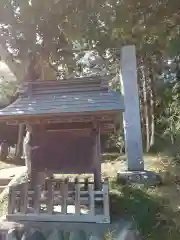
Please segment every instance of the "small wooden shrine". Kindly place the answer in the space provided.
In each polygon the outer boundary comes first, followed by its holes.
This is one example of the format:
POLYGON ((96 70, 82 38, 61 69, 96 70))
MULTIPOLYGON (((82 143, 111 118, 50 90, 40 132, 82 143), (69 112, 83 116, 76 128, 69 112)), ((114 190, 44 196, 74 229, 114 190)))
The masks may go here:
POLYGON ((0 111, 0 121, 4 121, 10 124, 26 124, 25 150, 26 164, 29 173, 29 177, 28 181, 10 188, 7 219, 18 221, 71 221, 78 222, 110 222, 109 203, 108 180, 102 181, 101 176, 101 156, 100 135, 107 132, 112 132, 120 119, 120 111, 124 110, 123 98, 120 93, 110 90, 108 86, 108 80, 110 80, 110 76, 103 77, 92 77, 63 80, 39 81, 25 83, 18 99, 12 104, 0 111), (88 173, 94 174, 94 181, 79 181, 76 177, 73 182, 67 179, 55 178, 53 174, 86 174, 88 173), (39 179, 40 173, 46 173, 46 179, 41 183, 39 179))

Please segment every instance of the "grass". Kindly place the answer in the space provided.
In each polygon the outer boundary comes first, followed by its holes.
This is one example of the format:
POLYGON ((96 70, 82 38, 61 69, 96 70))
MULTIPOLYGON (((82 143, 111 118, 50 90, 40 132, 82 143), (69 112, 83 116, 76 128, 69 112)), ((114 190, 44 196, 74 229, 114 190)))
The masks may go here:
MULTIPOLYGON (((143 240, 157 240, 161 239, 166 240, 173 240, 180 239, 180 164, 179 160, 168 156, 156 155, 153 156, 145 155, 145 168, 152 171, 159 172, 162 176, 164 181, 163 185, 154 187, 142 186, 136 184, 132 185, 118 185, 114 179, 117 171, 118 170, 126 169, 126 162, 124 157, 115 158, 115 155, 103 156, 103 161, 102 166, 103 176, 108 176, 111 180, 110 184, 111 192, 110 198, 111 204, 111 213, 127 219, 133 220, 137 227, 141 235, 143 240)), ((6 199, 0 203, 0 214, 5 212, 7 201, 6 199)))
POLYGON ((111 199, 112 213, 117 214, 123 217, 134 221, 139 231, 142 238, 147 240, 149 239, 158 240, 161 238, 164 240, 168 240, 172 239, 175 240, 180 238, 179 218, 179 214, 173 211, 172 211, 166 198, 161 197, 157 196, 156 197, 157 189, 147 189, 139 188, 136 186, 125 186, 121 187, 119 186, 114 187, 119 190, 119 194, 112 194, 111 199))
POLYGON ((0 201, 0 218, 6 215, 7 214, 8 202, 8 197, 5 198, 1 200, 0 201))
POLYGON ((178 160, 167 157, 157 156, 155 161, 155 157, 146 156, 147 163, 150 169, 160 173, 162 175, 164 184, 160 186, 153 187, 141 186, 136 184, 132 185, 120 186, 114 181, 111 182, 111 192, 112 190, 111 199, 112 213, 134 221, 143 239, 148 240, 158 240, 162 238, 164 240, 173 240, 180 239, 180 188, 179 184, 180 174, 180 169, 178 160))

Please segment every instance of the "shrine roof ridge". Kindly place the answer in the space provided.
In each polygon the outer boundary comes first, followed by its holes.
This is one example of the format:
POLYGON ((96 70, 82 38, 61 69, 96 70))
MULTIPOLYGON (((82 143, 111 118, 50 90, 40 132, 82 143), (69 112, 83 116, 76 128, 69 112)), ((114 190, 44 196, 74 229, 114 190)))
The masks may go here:
POLYGON ((21 94, 29 95, 33 94, 34 95, 45 94, 49 94, 66 93, 77 92, 98 91, 108 90, 109 86, 108 82, 115 76, 113 75, 108 75, 104 76, 86 77, 57 80, 47 80, 41 81, 43 80, 33 81, 29 81, 22 84, 20 91, 21 94))

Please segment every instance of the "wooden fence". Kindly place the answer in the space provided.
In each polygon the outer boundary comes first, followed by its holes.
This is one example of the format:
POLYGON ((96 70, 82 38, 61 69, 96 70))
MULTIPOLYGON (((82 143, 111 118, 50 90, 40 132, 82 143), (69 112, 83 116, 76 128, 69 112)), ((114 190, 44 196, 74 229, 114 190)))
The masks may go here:
POLYGON ((109 200, 109 193, 108 180, 105 180, 102 184, 102 189, 94 190, 94 183, 87 180, 80 182, 76 177, 75 181, 71 182, 67 179, 63 180, 57 179, 47 179, 44 186, 38 185, 35 186, 35 189, 32 189, 30 182, 26 182, 19 185, 10 187, 9 197, 8 204, 8 212, 7 219, 10 221, 48 221, 57 222, 61 221, 66 222, 85 222, 106 223, 110 223, 109 200))

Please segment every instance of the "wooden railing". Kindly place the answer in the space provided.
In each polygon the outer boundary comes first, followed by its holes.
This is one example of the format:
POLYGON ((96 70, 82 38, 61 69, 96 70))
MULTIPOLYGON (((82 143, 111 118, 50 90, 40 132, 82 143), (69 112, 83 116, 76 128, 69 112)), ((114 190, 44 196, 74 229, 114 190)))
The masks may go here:
POLYGON ((40 185, 36 185, 34 189, 32 190, 29 182, 24 183, 10 188, 8 206, 8 212, 7 219, 13 221, 50 221, 83 222, 110 223, 109 202, 109 191, 108 182, 106 179, 102 184, 102 189, 94 190, 94 183, 87 180, 80 182, 76 177, 75 181, 71 182, 67 179, 63 180, 57 179, 48 179, 43 187, 40 185))

